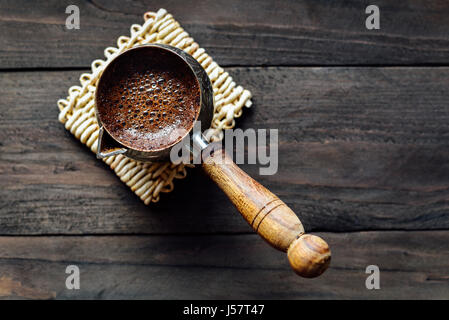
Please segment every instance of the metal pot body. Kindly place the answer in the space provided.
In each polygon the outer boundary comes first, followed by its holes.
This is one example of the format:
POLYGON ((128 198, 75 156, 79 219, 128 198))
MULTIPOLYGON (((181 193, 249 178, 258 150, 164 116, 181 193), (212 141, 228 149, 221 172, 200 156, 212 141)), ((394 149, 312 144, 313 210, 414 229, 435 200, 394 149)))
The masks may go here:
MULTIPOLYGON (((210 127, 213 116, 214 108, 213 88, 210 80, 205 70, 192 56, 180 49, 175 47, 163 44, 151 44, 134 47, 127 50, 115 57, 105 68, 97 84, 97 90, 95 94, 95 107, 96 117, 100 127, 97 150, 97 158, 104 158, 114 155, 121 154, 136 160, 145 162, 166 161, 169 159, 170 151, 175 145, 160 150, 146 151, 139 150, 124 145, 118 140, 103 126, 99 112, 98 104, 102 102, 99 101, 99 90, 107 90, 107 87, 102 86, 101 83, 104 75, 108 73, 109 67, 113 64, 127 63, 130 58, 131 50, 135 57, 141 55, 156 55, 163 51, 167 54, 173 55, 176 59, 180 59, 188 66, 188 70, 192 72, 198 82, 200 90, 200 110, 196 121, 200 121, 201 125, 201 131, 205 131, 210 127)), ((178 143, 183 143, 185 136, 191 135, 191 130, 182 137, 178 143)))

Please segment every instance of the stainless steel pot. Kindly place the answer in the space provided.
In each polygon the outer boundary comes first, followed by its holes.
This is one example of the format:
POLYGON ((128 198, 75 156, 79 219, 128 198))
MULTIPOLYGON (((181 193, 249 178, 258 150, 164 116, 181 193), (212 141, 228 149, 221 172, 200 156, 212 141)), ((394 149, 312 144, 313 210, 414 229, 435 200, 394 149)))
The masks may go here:
MULTIPOLYGON (((99 135, 99 141, 97 151, 97 158, 103 158, 108 157, 113 155, 122 154, 130 158, 140 161, 168 161, 170 152, 174 145, 182 141, 191 132, 186 132, 174 143, 170 146, 161 150, 142 151, 132 147, 126 146, 113 136, 108 128, 102 124, 101 117, 99 113, 98 106, 101 102, 99 99, 100 93, 108 88, 104 80, 118 64, 124 64, 128 63, 130 59, 137 59, 142 55, 150 55, 154 56, 159 55, 163 52, 175 55, 184 62, 185 72, 192 72, 197 80, 200 90, 200 111, 196 120, 201 123, 201 133, 209 128, 213 117, 214 107, 213 88, 210 80, 205 70, 193 57, 182 50, 172 46, 161 44, 151 44, 132 48, 120 54, 109 63, 104 70, 98 82, 95 98, 95 108, 97 120, 100 126, 99 135)), ((201 135, 196 135, 195 140, 201 143, 207 143, 201 135)))

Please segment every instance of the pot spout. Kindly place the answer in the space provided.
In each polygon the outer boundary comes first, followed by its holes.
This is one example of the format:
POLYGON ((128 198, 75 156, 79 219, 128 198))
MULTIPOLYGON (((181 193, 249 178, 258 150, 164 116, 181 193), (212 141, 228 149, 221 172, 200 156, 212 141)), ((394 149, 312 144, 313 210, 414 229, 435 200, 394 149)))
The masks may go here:
POLYGON ((106 131, 103 127, 100 127, 99 132, 97 152, 97 158, 102 159, 110 156, 127 153, 128 149, 118 144, 106 131))

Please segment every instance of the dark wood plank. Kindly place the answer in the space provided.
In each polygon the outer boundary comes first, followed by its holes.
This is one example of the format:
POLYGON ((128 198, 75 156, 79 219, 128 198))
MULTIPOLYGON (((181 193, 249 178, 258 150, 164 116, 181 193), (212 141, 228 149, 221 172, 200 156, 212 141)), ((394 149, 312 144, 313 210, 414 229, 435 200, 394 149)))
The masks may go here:
POLYGON ((89 67, 92 60, 103 57, 104 48, 115 44, 116 38, 121 35, 128 35, 130 24, 142 23, 142 13, 163 7, 173 14, 200 44, 222 65, 288 65, 429 64, 449 64, 449 3, 445 1, 408 0, 400 1, 376 0, 381 12, 381 30, 369 30, 365 29, 365 9, 368 3, 361 1, 326 1, 304 0, 300 1, 258 0, 247 1, 229 0, 136 1, 126 5, 120 0, 68 1, 42 1, 30 3, 24 0, 5 0, 0 3, 0 68, 67 67, 89 67), (65 25, 65 8, 71 4, 79 5, 81 15, 81 30, 66 30, 65 25))
POLYGON ((449 233, 445 231, 369 232, 343 234, 324 233, 320 235, 327 239, 333 248, 333 256, 331 266, 325 274, 313 280, 301 279, 291 271, 284 255, 272 249, 255 235, 197 236, 118 236, 70 237, 0 237, 0 298, 78 298, 201 299, 408 299, 449 299, 447 266, 449 262, 449 233), (80 290, 69 291, 65 287, 65 267, 73 264, 79 266, 81 275, 80 290), (375 264, 380 268, 380 290, 366 290, 366 266, 375 264))
MULTIPOLYGON (((448 90, 449 68, 236 68, 229 70, 238 82, 252 90, 255 104, 237 123, 242 128, 279 128, 279 171, 274 176, 259 176, 258 165, 242 165, 243 169, 278 195, 298 213, 307 230, 434 229, 449 228, 449 150, 448 146, 449 126, 448 90)), ((79 71, 65 72, 23 72, 2 73, 0 83, 0 234, 180 233, 250 232, 250 229, 218 188, 199 169, 191 170, 188 179, 177 181, 174 193, 164 195, 159 203, 147 207, 100 161, 65 130, 57 120, 56 99, 65 95, 68 87, 76 82, 79 71)))

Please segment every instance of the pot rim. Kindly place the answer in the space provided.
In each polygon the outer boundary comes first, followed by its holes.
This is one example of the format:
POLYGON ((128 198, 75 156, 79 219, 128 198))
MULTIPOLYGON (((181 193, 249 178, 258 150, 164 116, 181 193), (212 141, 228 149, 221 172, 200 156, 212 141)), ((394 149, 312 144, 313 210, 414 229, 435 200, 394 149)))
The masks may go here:
MULTIPOLYGON (((188 135, 192 132, 195 122, 199 120, 206 120, 206 126, 202 126, 202 131, 209 129, 212 119, 213 107, 213 90, 209 79, 204 69, 192 56, 179 48, 164 44, 145 44, 130 48, 122 52, 115 57, 106 65, 99 78, 96 86, 94 106, 96 117, 100 130, 103 130, 103 135, 98 136, 100 140, 105 133, 122 148, 126 149, 125 155, 140 160, 148 158, 160 158, 166 156, 173 147, 179 143, 188 135), (200 92, 200 105, 194 121, 191 127, 183 134, 173 142, 160 148, 149 150, 144 150, 136 148, 131 145, 126 144, 114 137, 106 126, 104 126, 100 118, 100 113, 98 110, 100 86, 104 78, 103 76, 109 69, 113 63, 120 59, 124 59, 124 57, 132 52, 149 49, 155 49, 162 50, 182 60, 183 64, 188 67, 198 85, 200 92), (211 100, 205 95, 212 95, 212 107, 205 105, 206 100, 211 100), (204 73, 207 77, 206 89, 200 78, 204 73), (211 108, 212 112, 207 112, 211 110, 204 110, 211 108), (194 70, 199 67, 201 70, 194 70)), ((102 143, 98 143, 97 155, 101 152, 100 147, 102 143)))

